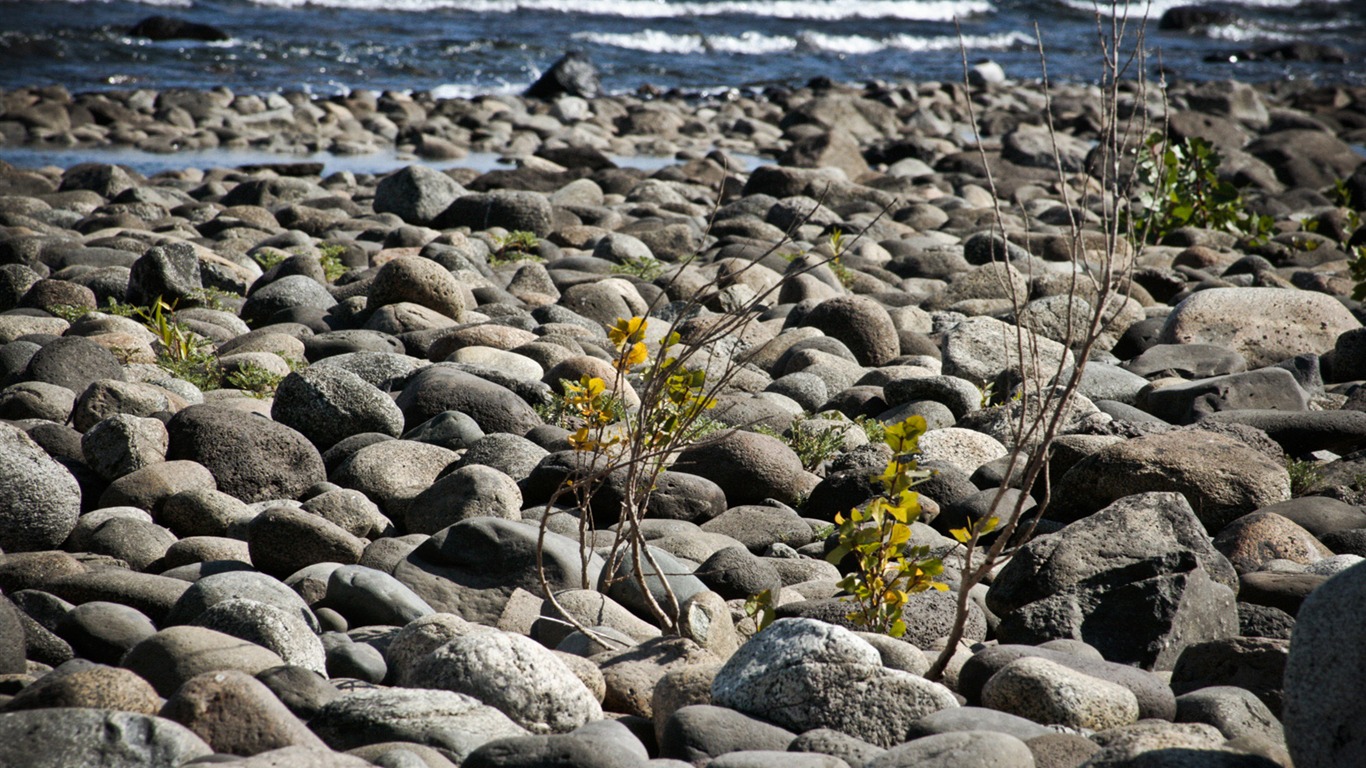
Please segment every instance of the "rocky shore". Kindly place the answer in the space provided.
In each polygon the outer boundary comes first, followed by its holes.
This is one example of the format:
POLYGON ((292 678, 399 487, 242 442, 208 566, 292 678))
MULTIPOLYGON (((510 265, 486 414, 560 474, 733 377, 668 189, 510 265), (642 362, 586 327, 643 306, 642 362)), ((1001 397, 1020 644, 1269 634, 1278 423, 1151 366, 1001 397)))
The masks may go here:
POLYGON ((138 91, 72 95, 57 87, 0 93, 0 135, 7 146, 276 150, 280 164, 142 175, 113 164, 0 170, 0 766, 490 766, 1038 767, 1362 765, 1366 578, 1366 336, 1350 260, 1366 240, 1366 90, 1226 82, 1120 89, 1121 115, 1143 104, 1174 139, 1207 139, 1248 210, 1275 224, 1256 239, 1217 229, 1177 228, 1156 245, 1104 244, 1098 180, 1104 98, 1093 86, 1054 87, 1049 137, 1044 92, 983 65, 963 84, 832 84, 694 100, 666 95, 436 100, 422 94, 354 93, 346 97, 138 91), (909 601, 903 640, 862 632, 848 620, 827 554, 833 517, 869 499, 887 453, 857 422, 923 417, 924 515, 914 535, 960 572, 951 529, 989 516, 1000 484, 1042 500, 1045 488, 1017 489, 1006 458, 1041 445, 1011 428, 1023 404, 1015 329, 1025 328, 1033 358, 1064 370, 1081 350, 1066 345, 1098 293, 1085 268, 1117 268, 1104 328, 1050 457, 1047 510, 1035 536, 973 594, 966 636, 941 683, 924 678, 953 620, 952 594, 925 592, 909 601), (711 414, 719 428, 662 476, 643 528, 681 606, 678 633, 662 633, 635 583, 608 579, 611 511, 546 508, 573 455, 557 398, 563 380, 609 370, 614 320, 647 315, 658 332, 684 311, 683 342, 758 299, 749 325, 701 355, 710 371, 738 365, 711 414), (331 174, 289 155, 383 150, 436 161, 493 151, 516 163, 507 171, 431 170, 418 161, 390 175, 331 174), (842 432, 843 446, 813 460, 792 450, 794 430, 842 432), (770 589, 780 618, 757 635, 745 599, 770 589), (613 161, 632 154, 675 158, 652 172, 613 161), (581 550, 577 515, 601 525, 581 550))

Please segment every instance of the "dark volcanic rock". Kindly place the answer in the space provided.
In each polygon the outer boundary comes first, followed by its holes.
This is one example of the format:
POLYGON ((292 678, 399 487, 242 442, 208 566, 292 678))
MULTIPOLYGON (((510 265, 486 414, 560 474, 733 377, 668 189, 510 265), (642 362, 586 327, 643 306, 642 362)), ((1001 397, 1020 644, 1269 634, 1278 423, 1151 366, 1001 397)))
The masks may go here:
POLYGON ((207 467, 217 481, 219 490, 248 502, 285 498, 296 498, 307 488, 327 478, 319 451, 303 435, 282 424, 222 407, 203 405, 189 407, 177 414, 167 425, 170 438, 167 456, 170 460, 183 459, 194 460, 207 467))
POLYGON ((588 98, 596 97, 601 89, 597 71, 585 53, 571 50, 558 60, 525 91, 524 95, 535 98, 552 99, 564 95, 578 96, 588 98))
POLYGON ((213 26, 171 17, 157 15, 143 19, 128 30, 130 35, 158 41, 171 40, 184 40, 217 41, 227 40, 231 37, 222 30, 213 26))

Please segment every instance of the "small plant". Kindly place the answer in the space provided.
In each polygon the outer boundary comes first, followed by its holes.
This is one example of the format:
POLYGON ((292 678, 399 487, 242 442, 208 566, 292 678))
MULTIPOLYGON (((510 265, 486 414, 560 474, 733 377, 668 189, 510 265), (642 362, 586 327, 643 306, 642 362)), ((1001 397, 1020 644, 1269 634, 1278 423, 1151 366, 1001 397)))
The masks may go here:
POLYGON ((1289 475, 1291 493, 1292 497, 1304 496, 1317 488, 1322 479, 1322 471, 1317 462, 1310 460, 1292 459, 1287 460, 1286 468, 1289 475))
POLYGON ((285 251, 279 249, 267 247, 257 249, 251 256, 256 261, 263 271, 268 271, 282 263, 292 255, 285 251))
POLYGON ((853 272, 842 262, 845 247, 844 233, 837 227, 832 229, 828 239, 828 242, 832 255, 827 264, 843 286, 847 289, 852 287, 854 280, 853 272))
POLYGON ((854 423, 863 429, 867 438, 870 443, 876 444, 885 442, 886 434, 886 425, 881 421, 875 417, 861 415, 854 418, 854 423))
POLYGON ((537 252, 540 244, 539 238, 531 231, 511 231, 505 235, 494 237, 495 252, 489 256, 488 262, 491 267, 522 261, 530 261, 539 262, 544 261, 537 252))
POLYGON ((54 316, 65 320, 69 323, 73 323, 80 318, 93 311, 98 311, 94 308, 81 305, 60 304, 48 306, 45 311, 54 316))
POLYGON ((341 256, 346 250, 345 246, 339 244, 332 243, 319 246, 319 259, 327 282, 333 282, 347 272, 349 268, 342 260, 341 256))
POLYGON ((838 426, 822 426, 806 420, 797 420, 784 432, 762 424, 755 427, 756 432, 769 435, 785 442, 796 454, 806 471, 813 471, 836 453, 844 449, 846 441, 843 428, 838 426))
POLYGON ((215 389, 221 386, 222 374, 213 355, 209 349, 210 343, 170 317, 174 307, 159 297, 149 306, 134 308, 133 314, 156 337, 158 364, 176 376, 192 383, 202 390, 215 389))
POLYGON ((197 306, 220 311, 233 311, 232 307, 226 303, 229 299, 242 299, 240 295, 214 287, 205 287, 190 292, 187 298, 197 306))
POLYGON ((746 599, 744 606, 745 615, 753 620, 755 624, 756 632, 761 632, 774 621, 776 617, 774 601, 774 596, 771 589, 767 589, 746 599))
POLYGON ((886 442, 894 454, 882 474, 875 479, 882 487, 882 492, 864 507, 835 517, 839 543, 826 559, 836 564, 853 554, 856 568, 837 583, 857 607, 846 616, 849 620, 871 631, 899 637, 907 632, 901 611, 911 595, 931 589, 946 591, 947 585, 935 579, 944 572, 942 560, 932 556, 928 546, 909 546, 912 525, 920 514, 919 497, 910 487, 930 474, 917 468, 918 439, 927 429, 923 417, 913 416, 900 423, 886 428, 886 442))
POLYGON ((1140 191, 1136 203, 1128 208, 1126 224, 1136 236, 1158 244, 1173 231, 1188 226, 1229 232, 1257 243, 1264 242, 1274 225, 1273 218, 1249 212, 1238 188, 1218 178, 1222 157, 1210 142, 1200 137, 1190 137, 1178 142, 1169 141, 1164 134, 1157 132, 1150 136, 1138 154, 1135 172, 1140 191))
POLYGON ((262 399, 272 397, 284 377, 271 371, 256 363, 248 361, 239 366, 236 370, 226 375, 225 381, 234 388, 241 390, 255 397, 262 399))
POLYGON ((610 271, 615 274, 631 275, 647 281, 655 280, 663 271, 665 265, 653 257, 647 256, 628 258, 622 263, 613 266, 610 271))

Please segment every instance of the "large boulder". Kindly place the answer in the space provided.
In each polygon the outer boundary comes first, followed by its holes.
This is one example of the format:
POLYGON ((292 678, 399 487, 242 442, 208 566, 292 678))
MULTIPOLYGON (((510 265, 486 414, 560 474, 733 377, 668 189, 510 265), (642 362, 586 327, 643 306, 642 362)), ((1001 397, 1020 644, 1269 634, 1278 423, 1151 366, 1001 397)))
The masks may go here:
POLYGON ((1231 563, 1213 547, 1187 501, 1176 493, 1148 493, 1122 498, 1099 512, 1028 543, 1002 568, 987 595, 987 606, 1002 619, 997 633, 1002 642, 1035 644, 1058 638, 1081 639, 1098 648, 1108 660, 1170 670, 1185 645, 1236 635, 1239 627, 1235 596, 1238 580, 1231 563))
POLYGON ((1045 383, 1073 366, 1072 353, 1061 344, 991 317, 977 316, 966 319, 944 332, 941 347, 943 375, 965 379, 981 387, 993 382, 1004 372, 1016 373, 1029 381, 1045 383), (1022 345, 1016 341, 1019 334, 1023 336, 1022 345), (1022 357, 1019 352, 1022 347, 1025 352, 1022 357))
POLYGON ((423 166, 408 166, 383 178, 376 187, 373 206, 376 213, 393 213, 409 224, 427 226, 465 191, 454 179, 442 172, 423 166))
POLYGON ((1253 287, 1210 289, 1194 293, 1172 309, 1159 336, 1159 343, 1176 344, 1204 343, 1229 347, 1243 355, 1250 368, 1259 368, 1306 353, 1322 354, 1333 349, 1338 336, 1362 325, 1350 312, 1330 294, 1308 291, 1253 287))
POLYGON ((797 481, 803 472, 801 461, 789 447, 776 438, 754 432, 736 430, 712 436, 683 450, 672 469, 708 479, 720 486, 731 506, 757 503, 766 498, 774 498, 787 503, 796 503, 797 481))
POLYGON ((1311 594, 1300 607, 1291 640, 1284 678, 1282 717, 1286 740, 1295 765, 1301 768, 1342 768, 1366 763, 1366 700, 1359 694, 1366 684, 1366 639, 1361 636, 1362 625, 1354 621, 1344 621, 1344 617, 1361 615, 1366 609, 1366 565, 1359 564, 1330 579, 1311 594))
POLYGON ((296 498, 307 488, 327 479, 324 464, 317 448, 302 434, 283 424, 226 407, 200 404, 181 411, 167 424, 169 433, 168 460, 191 460, 200 463, 212 473, 220 490, 249 503, 271 499, 296 498))
POLYGON ((528 735, 526 731, 501 712, 466 695, 452 692, 401 688, 358 689, 328 702, 309 722, 310 728, 334 750, 348 750, 367 745, 398 741, 409 742, 437 749, 459 763, 482 744, 495 739, 528 735))
POLYGON ((0 764, 20 768, 66 768, 79 765, 112 768, 142 768, 146 766, 177 766, 211 754, 213 749, 193 732, 172 720, 137 713, 82 707, 58 707, 0 713, 0 764))
POLYGON ((7 424, 0 424, 0 551, 8 552, 56 549, 67 537, 75 526, 81 510, 81 490, 76 480, 66 468, 54 460, 23 431, 7 424))
POLYGON ((291 373, 280 382, 271 405, 272 418, 304 435, 322 452, 341 440, 352 435, 368 432, 380 433, 396 437, 402 433, 403 414, 390 397, 351 371, 335 366, 311 366, 301 371, 291 373))
POLYGON ((900 344, 897 331, 887 310, 874 300, 863 296, 845 296, 828 300, 816 306, 804 319, 804 325, 816 328, 845 344, 862 365, 875 366, 885 365, 900 354, 900 344))
POLYGON ((449 364, 437 364, 419 370, 410 377, 396 401, 404 413, 406 426, 411 429, 446 411, 458 411, 472 417, 486 434, 501 432, 523 435, 543 423, 532 407, 511 390, 449 364))
POLYGON ((717 674, 712 686, 712 703, 767 720, 797 733, 827 727, 886 748, 906 741, 912 723, 925 715, 959 705, 950 690, 907 672, 884 667, 878 650, 849 630, 812 619, 779 619, 740 648, 717 674))
POLYGON ((430 653, 416 665, 413 676, 422 687, 465 693, 499 710, 533 734, 565 733, 603 716, 597 699, 567 665, 542 645, 523 635, 503 632, 480 632, 454 638, 430 653))
POLYGON ((1179 430, 1133 438, 1104 448, 1080 460, 1062 476, 1054 490, 1049 516, 1064 522, 1075 521, 1125 496, 1155 491, 1174 491, 1184 496, 1209 533, 1215 534, 1226 524, 1239 516, 1291 497, 1287 469, 1245 443, 1223 435, 1201 430, 1179 430))

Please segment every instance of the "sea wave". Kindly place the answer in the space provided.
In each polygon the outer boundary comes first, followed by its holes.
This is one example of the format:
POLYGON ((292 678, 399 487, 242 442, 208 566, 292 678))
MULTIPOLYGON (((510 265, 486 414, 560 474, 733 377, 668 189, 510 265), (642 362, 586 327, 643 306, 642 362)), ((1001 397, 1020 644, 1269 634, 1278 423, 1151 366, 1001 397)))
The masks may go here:
POLYGON ((664 0, 252 0, 255 4, 283 8, 322 7, 334 9, 421 12, 435 10, 467 11, 474 13, 511 13, 528 11, 631 18, 677 18, 723 16, 749 16, 774 19, 834 21, 848 19, 893 19, 907 21, 949 21, 957 17, 988 13, 995 9, 990 0, 870 0, 856 3, 842 0, 732 0, 668 2, 664 0))
MULTIPOLYGON (((1192 5, 1192 0, 1151 0, 1147 3, 1137 2, 1132 3, 1120 2, 1112 3, 1107 0, 1060 0, 1061 4, 1075 10, 1091 13, 1098 13, 1106 17, 1127 15, 1131 19, 1137 20, 1144 17, 1156 21, 1167 11, 1177 7, 1192 5)), ((1330 5, 1350 2, 1354 0, 1239 0, 1235 3, 1228 3, 1230 10, 1253 8, 1260 9, 1291 9, 1312 5, 1330 5)), ((1213 7, 1220 7, 1221 3, 1214 3, 1213 7)))
MULTIPOLYGON (((961 44, 957 36, 924 37, 902 34, 879 38, 856 35, 834 35, 809 31, 794 36, 770 35, 749 31, 736 35, 673 34, 658 30, 649 29, 633 33, 582 32, 573 34, 573 40, 624 49, 685 55, 717 52, 741 55, 764 55, 783 52, 804 51, 850 55, 867 55, 891 50, 917 52, 957 50, 961 44)), ((1035 39, 1018 31, 1000 34, 964 36, 961 43, 968 51, 1003 50, 1023 45, 1035 45, 1035 39)))

